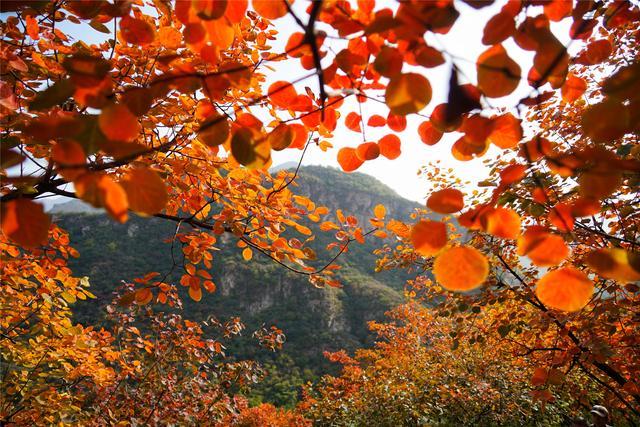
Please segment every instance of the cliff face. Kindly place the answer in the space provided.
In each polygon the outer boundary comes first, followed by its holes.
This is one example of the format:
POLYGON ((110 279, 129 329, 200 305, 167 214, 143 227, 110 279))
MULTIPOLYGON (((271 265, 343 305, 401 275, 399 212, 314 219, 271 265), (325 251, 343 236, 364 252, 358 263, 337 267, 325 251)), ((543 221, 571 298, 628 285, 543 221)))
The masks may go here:
MULTIPOLYGON (((289 272, 268 260, 257 257, 250 263, 243 262, 236 247, 230 245, 219 252, 211 272, 218 289, 214 294, 205 294, 201 302, 194 303, 185 298, 185 316, 194 319, 206 319, 212 315, 221 319, 237 315, 246 323, 248 332, 263 325, 276 325, 286 334, 287 340, 282 351, 274 354, 258 349, 247 340, 238 342, 229 352, 240 358, 251 357, 267 362, 272 376, 263 389, 258 390, 257 398, 287 404, 296 396, 290 388, 332 369, 322 356, 323 351, 333 351, 344 348, 351 349, 367 345, 370 339, 366 325, 368 321, 381 318, 384 312, 402 301, 402 286, 406 277, 389 274, 374 274, 375 258, 372 252, 380 242, 376 241, 362 245, 356 245, 339 261, 343 268, 339 273, 343 289, 317 289, 310 285, 306 278, 289 272), (279 369, 299 370, 299 378, 286 386, 276 381, 279 369)), ((174 233, 173 225, 157 219, 144 219, 133 216, 127 224, 118 224, 95 212, 70 215, 74 207, 67 206, 61 210, 53 210, 62 226, 70 231, 71 240, 82 256, 71 265, 77 275, 88 275, 99 301, 77 302, 75 309, 76 318, 83 323, 99 324, 103 318, 104 307, 111 299, 112 292, 123 280, 128 281, 149 271, 167 272, 171 264, 170 245, 163 241, 174 233)), ((319 167, 302 168, 293 191, 333 210, 339 208, 366 224, 375 204, 382 203, 391 217, 405 218, 417 205, 400 197, 387 187, 371 177, 361 174, 346 175, 334 169, 319 167)), ((325 246, 331 238, 318 231, 318 247, 325 246)))

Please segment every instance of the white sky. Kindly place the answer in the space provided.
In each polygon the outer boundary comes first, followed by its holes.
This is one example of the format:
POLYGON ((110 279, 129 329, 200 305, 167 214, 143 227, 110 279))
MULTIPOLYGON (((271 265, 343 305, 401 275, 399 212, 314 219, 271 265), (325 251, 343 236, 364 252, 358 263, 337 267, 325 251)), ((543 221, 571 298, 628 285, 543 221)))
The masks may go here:
MULTIPOLYGON (((423 202, 430 189, 429 182, 416 176, 419 169, 429 163, 438 161, 443 168, 454 168, 458 177, 473 184, 484 179, 487 172, 482 161, 488 157, 500 154, 500 150, 493 147, 482 158, 464 162, 454 160, 449 149, 460 136, 456 133, 446 134, 436 146, 427 146, 420 141, 417 132, 417 126, 426 119, 413 115, 408 117, 408 128, 398 135, 402 142, 402 155, 393 161, 381 156, 375 160, 366 162, 357 170, 375 177, 389 186, 402 196, 415 201, 423 202)), ((504 2, 499 1, 478 11, 461 2, 455 2, 460 15, 450 32, 445 35, 428 34, 426 39, 429 44, 439 49, 444 48, 456 58, 456 65, 462 72, 460 83, 466 83, 465 76, 472 83, 476 84, 475 59, 488 47, 481 43, 483 28, 487 21, 500 10, 504 2)), ((342 116, 330 142, 335 146, 326 153, 314 146, 308 149, 302 165, 321 165, 339 167, 336 158, 338 149, 347 146, 355 147, 362 142, 361 134, 348 130, 344 125, 344 117, 351 111, 359 112, 355 98, 350 96, 340 109, 342 116)), ((406 64, 402 72, 418 71, 430 80, 433 91, 433 99, 421 113, 429 115, 434 107, 447 99, 448 83, 451 67, 450 62, 436 68, 411 70, 406 64)), ((274 81, 295 79, 310 72, 301 68, 298 58, 270 64, 276 68, 275 73, 262 69, 268 75, 265 88, 274 81)), ((274 28, 279 31, 278 41, 270 43, 277 52, 282 51, 291 33, 300 31, 292 17, 286 16, 274 21, 274 28)), ((66 21, 62 25, 64 30, 89 44, 98 42, 114 36, 97 33, 84 23, 81 27, 66 21)), ((532 58, 532 53, 521 50, 510 40, 503 44, 514 60, 520 64, 523 76, 527 74, 532 58)), ((509 107, 515 105, 519 99, 529 94, 531 89, 524 80, 514 93, 507 97, 489 100, 493 107, 509 107)), ((362 105, 365 122, 373 113, 387 117, 388 107, 373 101, 368 101, 362 105)), ((302 151, 294 150, 271 153, 274 165, 299 160, 302 151)), ((385 126, 380 128, 365 128, 367 141, 375 141, 392 131, 385 126)), ((568 41, 568 23, 561 26, 554 24, 551 29, 565 45, 568 41)), ((309 0, 296 0, 294 9, 304 22, 307 18, 306 11, 309 0)), ((309 86, 317 93, 317 79, 311 78, 298 85, 298 92, 304 93, 304 86, 309 86)), ((396 2, 392 0, 377 0, 377 6, 395 8, 396 2)), ((342 47, 341 41, 327 39, 324 44, 335 46, 338 52, 342 47)), ((541 8, 534 8, 534 15, 540 12, 541 8)), ((324 60, 323 65, 327 66, 329 62, 324 60)), ((321 24, 320 29, 327 28, 321 24)), ((283 117, 288 118, 285 112, 283 117)))
MULTIPOLYGON (((487 171, 482 162, 487 157, 499 155, 501 150, 493 147, 481 158, 465 162, 454 160, 450 150, 454 142, 461 136, 457 133, 445 134, 438 144, 430 147, 422 143, 417 132, 418 125, 426 119, 412 114, 408 119, 407 129, 398 135, 402 142, 402 155, 393 161, 380 156, 377 160, 365 162, 357 171, 374 176, 392 188, 403 197, 423 203, 430 189, 429 181, 417 177, 417 173, 426 163, 439 161, 442 168, 454 168, 460 179, 474 183, 483 180, 487 171)), ((468 81, 461 76, 460 83, 476 83, 475 59, 489 47, 481 43, 484 24, 502 8, 504 2, 498 1, 492 5, 479 10, 474 9, 461 2, 455 2, 460 15, 449 33, 435 37, 431 33, 426 36, 427 43, 439 49, 444 48, 456 59, 456 64, 468 81)), ((362 142, 362 135, 346 128, 341 119, 331 140, 334 149, 324 153, 318 147, 310 147, 302 163, 339 167, 336 160, 337 150, 348 145, 354 147, 362 142)), ((429 79, 433 90, 433 99, 421 113, 429 115, 434 107, 447 100, 449 79, 451 66, 449 62, 438 67, 429 69, 421 67, 415 69, 429 79)), ((504 43, 505 48, 522 69, 522 74, 527 75, 534 54, 521 50, 511 39, 504 43)), ((492 107, 510 107, 529 94, 531 89, 524 80, 514 93, 507 97, 490 100, 492 107)), ((296 68, 300 60, 294 59, 282 66, 282 72, 269 77, 270 81, 291 79, 293 75, 303 75, 296 68)), ((287 16, 275 21, 275 26, 281 33, 282 39, 286 42, 289 33, 299 31, 293 19, 287 16)), ((372 115, 377 114, 387 117, 388 107, 373 101, 368 101, 362 105, 365 122, 372 115)), ((299 154, 292 149, 271 154, 275 164, 299 160, 299 154)), ((380 137, 393 132, 387 126, 378 128, 366 128, 367 141, 377 141, 380 137)), ((359 112, 354 97, 350 97, 341 108, 343 119, 349 111, 359 112)), ((553 30, 563 43, 568 43, 568 24, 553 30)), ((377 0, 376 6, 395 8, 396 1, 391 0, 377 0)), ((305 11, 308 1, 297 1, 294 6, 296 11, 305 11)), ((308 81, 300 86, 309 85, 315 90, 318 82, 308 81)), ((411 71, 406 63, 402 72, 411 71)), ((324 44, 336 42, 328 39, 324 44)))

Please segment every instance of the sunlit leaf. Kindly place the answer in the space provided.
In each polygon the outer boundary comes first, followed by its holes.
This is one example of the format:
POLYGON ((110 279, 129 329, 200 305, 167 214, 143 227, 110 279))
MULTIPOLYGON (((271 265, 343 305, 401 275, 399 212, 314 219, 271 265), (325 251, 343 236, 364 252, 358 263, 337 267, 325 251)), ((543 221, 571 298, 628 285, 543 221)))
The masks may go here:
POLYGON ((561 89, 562 99, 568 103, 572 103, 579 99, 586 90, 587 86, 585 81, 581 78, 574 75, 569 75, 561 89))
POLYGON ((141 128, 137 118, 124 104, 111 104, 103 109, 99 117, 98 122, 100 129, 105 136, 111 140, 127 142, 133 141, 138 135, 141 128))
POLYGON ((68 181, 72 181, 84 173, 85 173, 85 169, 82 167, 69 167, 72 166, 81 166, 85 164, 86 160, 86 155, 81 145, 74 141, 70 140, 63 140, 54 145, 51 152, 52 158, 57 164, 62 166, 57 172, 68 181))
POLYGON ((128 217, 128 203, 126 193, 120 184, 114 181, 109 175, 102 173, 85 173, 74 182, 76 193, 83 200, 96 207, 104 207, 109 214, 117 221, 122 223, 126 221, 128 217))
POLYGON ((359 159, 363 161, 373 160, 380 156, 380 148, 378 144, 374 142, 364 142, 366 143, 359 144, 356 150, 356 154, 359 159))
POLYGON ((536 294, 539 300, 548 307, 564 311, 572 312, 581 310, 590 300, 594 291, 594 284, 583 272, 573 267, 564 267, 545 274, 537 283, 536 288, 536 294))
POLYGON ((502 42, 511 36, 515 31, 515 23, 514 16, 507 12, 502 11, 492 17, 486 24, 483 31, 482 43, 486 45, 494 45, 502 42))
POLYGON ((416 252, 424 256, 432 256, 438 253, 447 243, 447 237, 446 226, 443 222, 425 220, 421 220, 412 227, 411 232, 411 240, 416 252))
POLYGON ((464 207, 464 198, 462 192, 452 188, 448 188, 434 192, 431 194, 427 201, 427 207, 432 210, 439 213, 446 214, 458 212, 464 207))
POLYGON ((189 286, 188 293, 191 299, 197 302, 201 301, 202 295, 202 290, 199 284, 193 284, 189 286))
POLYGON ((399 157, 401 153, 401 143, 400 138, 393 134, 389 134, 381 138, 378 142, 380 154, 387 158, 391 160, 395 159, 399 157))
POLYGON ((521 220, 519 215, 514 210, 502 207, 498 207, 487 212, 480 218, 486 231, 494 236, 509 239, 514 239, 518 237, 520 233, 521 220))
POLYGON ((477 62, 478 87, 486 96, 496 98, 508 95, 514 91, 519 84, 521 73, 521 68, 514 60, 509 57, 503 46, 499 44, 491 47, 480 55, 477 62))
POLYGON ((586 263, 602 277, 618 281, 622 283, 627 283, 636 281, 640 281, 640 271, 637 264, 634 269, 632 262, 633 257, 631 253, 621 248, 606 248, 596 250, 588 254, 586 258, 586 263))
POLYGON ((629 131, 629 112, 621 103, 611 99, 607 99, 602 102, 592 105, 586 109, 582 116, 582 126, 583 132, 595 142, 609 142, 621 137, 629 131))
MULTIPOLYGON (((284 16, 288 13, 287 8, 285 2, 269 0, 252 0, 252 5, 254 9, 258 14, 264 18, 273 20, 284 16)), ((288 2, 292 4, 293 0, 288 2)))
POLYGON ((447 290, 463 292, 477 288, 485 281, 489 271, 489 263, 484 255, 476 249, 470 246, 456 246, 448 249, 441 253, 436 259, 433 266, 433 273, 437 282, 447 290))
POLYGON ((428 145, 434 145, 442 139, 443 134, 440 130, 436 129, 430 121, 424 121, 419 125, 418 129, 418 133, 420 138, 422 142, 428 145))
POLYGON ((349 147, 344 147, 339 150, 337 157, 338 162, 343 170, 343 171, 347 172, 351 172, 356 170, 362 165, 364 161, 357 156, 356 149, 349 147))
POLYGON ((393 114, 400 115, 405 115, 418 112, 424 108, 431 100, 432 92, 431 86, 428 80, 422 75, 415 73, 407 73, 405 74, 400 74, 391 79, 387 87, 385 95, 386 102, 393 114))
POLYGON ((345 121, 345 126, 349 129, 355 132, 360 132, 362 131, 361 126, 361 116, 355 112, 351 112, 346 116, 345 121))
POLYGON ((505 149, 515 148, 522 138, 523 134, 521 123, 521 120, 518 119, 510 113, 506 113, 493 119, 493 128, 489 136, 489 140, 498 147, 505 149))
POLYGON ((148 168, 139 167, 128 170, 124 178, 120 182, 126 193, 129 206, 129 209, 140 214, 151 215, 158 213, 163 210, 168 201, 168 196, 165 184, 156 172, 148 168))
POLYGON ((234 134, 231 141, 231 151, 234 158, 241 164, 251 169, 255 169, 264 167, 271 161, 271 148, 267 139, 261 136, 251 129, 247 128, 239 128, 234 134))
POLYGON ((155 37, 155 30, 149 23, 142 19, 134 18, 130 16, 125 16, 120 21, 120 31, 124 40, 128 43, 136 45, 145 45, 154 41, 155 37))
POLYGON ((568 257, 569 253, 569 249, 564 240, 561 236, 548 232, 544 227, 536 226, 531 226, 518 239, 518 255, 529 257, 535 265, 543 267, 555 266, 568 257))
POLYGON ((385 217, 386 213, 386 209, 384 205, 380 204, 379 204, 374 207, 374 216, 378 219, 382 219, 385 217))
POLYGON ((45 214, 43 206, 28 199, 20 198, 2 203, 2 216, 1 221, 2 227, 2 231, 7 237, 23 247, 30 248, 46 244, 50 225, 50 220, 49 216, 45 214))

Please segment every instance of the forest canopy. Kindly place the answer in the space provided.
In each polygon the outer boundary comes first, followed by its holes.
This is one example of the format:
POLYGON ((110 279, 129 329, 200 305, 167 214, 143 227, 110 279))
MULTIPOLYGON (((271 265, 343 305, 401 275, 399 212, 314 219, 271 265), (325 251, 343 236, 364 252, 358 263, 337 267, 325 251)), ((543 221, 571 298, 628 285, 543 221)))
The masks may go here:
MULTIPOLYGON (((0 425, 481 425, 566 424, 591 412, 596 423, 640 424, 640 149, 638 144, 640 100, 640 7, 627 0, 408 1, 168 0, 1 1, 0 94, 1 158, 0 425), (343 371, 306 386, 295 408, 248 404, 247 390, 263 376, 257 361, 230 358, 226 344, 245 330, 239 318, 192 321, 181 314, 183 298, 198 302, 219 287, 212 272, 221 250, 237 252, 248 265, 264 259, 320 288, 343 287, 339 269, 354 247, 375 241, 376 269, 409 278, 404 287, 405 303, 390 311, 388 321, 369 324, 377 343, 354 353, 336 352, 325 355, 343 371), (74 302, 95 298, 89 277, 75 275, 68 261, 79 256, 68 233, 44 208, 53 199, 78 199, 109 214, 111 222, 125 223, 134 215, 172 223, 171 264, 126 281, 106 308, 109 323, 89 325, 73 319, 74 302), (297 178, 306 156, 319 155, 349 173, 374 164, 382 176, 387 166, 415 155, 420 146, 424 201, 419 209, 392 216, 388 206, 377 202, 364 219, 344 209, 331 210, 299 191, 297 178), (450 34, 467 17, 475 21, 482 49, 453 53, 447 46, 464 42, 450 34), (274 158, 296 159, 293 169, 273 170, 274 158), (481 164, 482 177, 469 182, 468 164, 481 164)), ((275 352, 284 345, 286 332, 274 326, 252 332, 258 344, 275 352)))

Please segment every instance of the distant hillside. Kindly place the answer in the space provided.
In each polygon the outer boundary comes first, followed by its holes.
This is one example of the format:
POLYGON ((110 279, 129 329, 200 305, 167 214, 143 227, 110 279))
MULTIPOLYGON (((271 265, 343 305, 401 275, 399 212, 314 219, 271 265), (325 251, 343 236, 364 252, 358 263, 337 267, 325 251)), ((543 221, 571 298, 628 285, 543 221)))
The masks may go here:
MULTIPOLYGON (((215 294, 205 294, 201 302, 195 304, 185 297, 185 317, 201 320, 213 315, 219 318, 238 316, 247 324, 249 331, 263 325, 278 325, 288 337, 283 350, 274 354, 258 349, 247 338, 229 352, 240 358, 256 358, 266 364, 271 375, 256 392, 256 399, 266 399, 279 404, 291 404, 296 400, 299 385, 331 370, 333 366, 325 361, 321 353, 343 348, 351 349, 369 344, 370 340, 366 325, 368 321, 381 318, 384 312, 402 301, 402 288, 406 277, 389 273, 374 274, 375 256, 371 253, 381 242, 375 241, 364 245, 357 245, 340 259, 343 289, 315 289, 305 278, 286 271, 269 260, 256 257, 250 264, 243 261, 237 248, 230 245, 219 252, 211 272, 218 289, 215 294)), ((125 224, 119 224, 92 210, 71 214, 74 204, 61 204, 52 209, 63 228, 69 230, 72 243, 81 254, 79 259, 70 261, 75 274, 89 276, 98 301, 79 301, 74 308, 77 319, 86 324, 98 324, 104 320, 104 306, 111 300, 114 289, 121 283, 150 271, 168 272, 171 262, 170 245, 164 242, 175 232, 175 224, 157 219, 133 217, 125 224)), ((315 166, 302 168, 294 191, 334 210, 340 208, 365 220, 370 217, 374 205, 384 203, 390 216, 404 218, 418 205, 399 196, 392 190, 372 177, 357 173, 347 175, 335 169, 315 166)), ((317 246, 319 250, 330 241, 331 237, 317 230, 317 246)))

